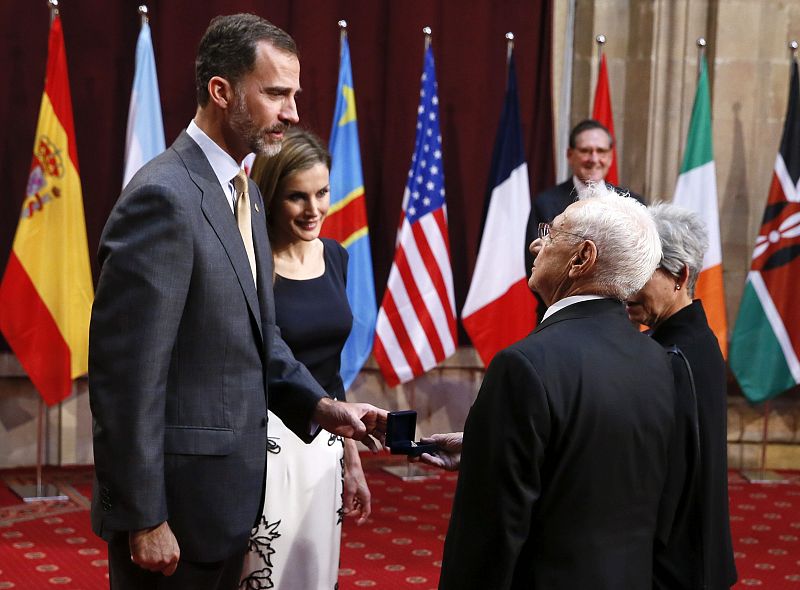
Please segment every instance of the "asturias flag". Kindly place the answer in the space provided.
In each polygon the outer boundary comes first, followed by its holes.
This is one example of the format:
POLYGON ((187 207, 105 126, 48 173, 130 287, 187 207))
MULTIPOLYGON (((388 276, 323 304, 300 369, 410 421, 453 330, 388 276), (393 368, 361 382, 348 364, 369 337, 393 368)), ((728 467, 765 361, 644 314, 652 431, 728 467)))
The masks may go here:
POLYGON ((696 288, 695 297, 701 299, 711 328, 718 340, 723 356, 727 356, 727 326, 725 296, 724 290, 715 165, 713 155, 710 94, 706 60, 702 55, 697 89, 688 134, 684 156, 673 199, 674 204, 696 212, 706 225, 709 239, 709 248, 704 257, 703 266, 696 288))
POLYGON ((342 38, 337 98, 330 144, 332 159, 332 168, 330 173, 331 203, 321 234, 335 239, 347 249, 349 256, 346 294, 353 314, 353 327, 342 352, 340 373, 346 390, 350 387, 372 350, 377 312, 361 162, 357 123, 355 98, 348 41, 342 38))
POLYGON ((0 287, 0 329, 36 388, 48 405, 56 404, 70 395, 72 379, 87 372, 89 318, 93 297, 93 288, 90 268, 65 50, 60 18, 56 15, 50 28, 47 69, 27 188, 9 260, 0 287))
POLYGON ((527 221, 531 207, 527 164, 524 155, 515 69, 512 54, 508 68, 508 81, 504 107, 494 148, 483 230, 476 265, 462 314, 462 323, 486 367, 497 352, 526 336, 536 325, 536 300, 528 286, 524 255, 527 221))
POLYGON ((136 46, 136 64, 128 117, 123 184, 123 188, 135 173, 147 162, 165 150, 165 143, 158 83, 150 28, 148 22, 143 22, 136 46))
POLYGON ((752 257, 751 264, 731 341, 729 363, 746 397, 752 402, 762 402, 800 383, 800 307, 797 303, 797 293, 800 286, 800 86, 797 60, 792 60, 789 98, 783 133, 761 226, 752 257))
POLYGON ((617 156, 610 88, 608 77, 606 58, 605 54, 602 53, 599 73, 595 92, 592 118, 604 125, 609 131, 614 142, 612 149, 612 161, 605 179, 609 183, 618 186, 617 156))

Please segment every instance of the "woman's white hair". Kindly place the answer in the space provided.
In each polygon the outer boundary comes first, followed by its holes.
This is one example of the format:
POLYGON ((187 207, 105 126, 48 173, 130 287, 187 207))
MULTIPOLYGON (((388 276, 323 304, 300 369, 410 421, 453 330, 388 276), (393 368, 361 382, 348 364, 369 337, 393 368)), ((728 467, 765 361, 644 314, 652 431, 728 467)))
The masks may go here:
POLYGON ((662 255, 661 243, 653 217, 645 206, 629 196, 606 190, 598 190, 598 186, 589 186, 588 190, 582 191, 579 197, 581 206, 569 211, 570 229, 595 243, 598 253, 595 280, 600 294, 624 301, 641 289, 650 278, 660 262, 662 255))
POLYGON ((705 223, 695 212, 675 205, 664 203, 658 203, 648 207, 655 221, 662 248, 662 257, 659 265, 677 278, 685 266, 688 270, 687 293, 693 297, 699 275, 702 270, 704 257, 709 245, 708 234, 705 223))

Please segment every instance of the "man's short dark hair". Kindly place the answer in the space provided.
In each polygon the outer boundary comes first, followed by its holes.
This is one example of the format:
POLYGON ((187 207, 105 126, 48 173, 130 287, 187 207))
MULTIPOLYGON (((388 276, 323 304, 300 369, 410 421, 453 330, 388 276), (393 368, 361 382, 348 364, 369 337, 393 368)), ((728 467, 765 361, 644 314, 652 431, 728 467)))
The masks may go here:
POLYGON ((586 131, 594 129, 599 129, 605 132, 609 139, 610 143, 609 147, 613 147, 614 143, 614 139, 608 129, 602 124, 596 120, 592 119, 585 119, 577 124, 571 131, 569 137, 569 147, 573 149, 576 147, 576 142, 577 136, 586 131))
POLYGON ((254 69, 256 57, 256 47, 259 42, 266 41, 279 50, 297 56, 298 52, 295 42, 290 35, 268 21, 255 15, 243 13, 234 15, 218 16, 212 19, 199 45, 195 66, 197 101, 200 106, 205 106, 209 102, 208 81, 216 75, 228 80, 234 88, 244 75, 254 69))

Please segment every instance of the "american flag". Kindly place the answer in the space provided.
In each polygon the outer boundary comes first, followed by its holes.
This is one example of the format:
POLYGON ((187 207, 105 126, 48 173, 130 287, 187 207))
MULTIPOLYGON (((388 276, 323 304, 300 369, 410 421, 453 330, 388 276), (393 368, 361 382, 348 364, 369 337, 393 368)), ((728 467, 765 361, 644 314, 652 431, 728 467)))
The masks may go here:
POLYGON ((450 261, 437 89, 433 54, 430 45, 425 52, 417 121, 415 147, 404 195, 402 215, 396 243, 395 256, 377 321, 374 355, 389 386, 407 382, 427 371, 454 353, 456 344, 456 328, 452 273, 450 261))

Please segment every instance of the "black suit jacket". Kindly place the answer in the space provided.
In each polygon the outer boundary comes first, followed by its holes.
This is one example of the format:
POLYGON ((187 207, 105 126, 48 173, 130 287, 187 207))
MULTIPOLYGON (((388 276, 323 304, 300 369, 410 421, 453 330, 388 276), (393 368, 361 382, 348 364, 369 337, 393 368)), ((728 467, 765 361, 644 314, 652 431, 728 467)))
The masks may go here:
POLYGON ((674 423, 675 392, 670 364, 663 349, 653 340, 635 330, 619 302, 606 299, 576 303, 550 316, 529 336, 501 352, 493 359, 465 425, 461 466, 450 524, 445 544, 440 588, 446 590, 493 589, 650 589, 652 582, 652 554, 674 423))
POLYGON ((689 362, 695 383, 700 436, 700 464, 697 486, 693 491, 693 506, 679 514, 667 545, 657 545, 653 587, 661 589, 688 588, 728 589, 737 579, 730 532, 727 478, 727 392, 725 363, 715 336, 709 327, 701 301, 697 300, 667 319, 652 332, 653 339, 666 347, 676 345, 683 353, 689 362))
POLYGON ((294 359, 275 327, 272 291, 272 259, 266 232, 263 201, 255 183, 249 182, 258 277, 256 286, 232 211, 206 157, 185 131, 168 150, 141 169, 124 189, 105 226, 99 247, 101 270, 90 326, 89 374, 90 402, 94 420, 95 487, 92 509, 93 529, 104 538, 167 521, 178 539, 182 558, 192 561, 218 561, 244 549, 262 503, 266 464, 268 387, 270 408, 306 440, 313 408, 325 393, 302 365, 294 359))

